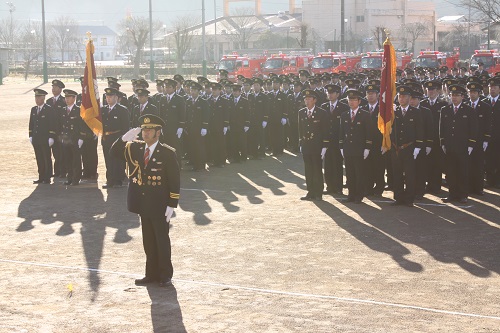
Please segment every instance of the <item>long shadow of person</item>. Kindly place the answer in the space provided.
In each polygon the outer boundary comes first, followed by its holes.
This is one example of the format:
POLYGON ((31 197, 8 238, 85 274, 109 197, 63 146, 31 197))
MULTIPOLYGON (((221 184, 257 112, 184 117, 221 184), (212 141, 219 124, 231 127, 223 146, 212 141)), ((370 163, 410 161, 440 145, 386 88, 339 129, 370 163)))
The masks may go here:
POLYGON ((160 288, 156 286, 148 286, 147 289, 151 302, 151 317, 153 329, 153 332, 158 333, 183 333, 187 331, 184 325, 181 309, 177 297, 177 292, 174 286, 171 286, 167 288, 160 288))
MULTIPOLYGON (((423 271, 423 266, 404 257, 412 252, 400 243, 394 240, 376 228, 366 223, 366 220, 360 221, 347 214, 333 204, 326 201, 314 202, 319 209, 332 218, 332 219, 338 226, 346 231, 361 242, 374 251, 385 253, 389 255, 401 268, 411 272, 419 272, 423 271)), ((367 205, 356 205, 356 213, 362 216, 359 212, 363 210, 363 214, 375 218, 377 210, 367 205)))
POLYGON ((15 230, 21 232, 32 230, 34 228, 33 221, 39 221, 45 224, 50 224, 55 222, 58 219, 54 216, 56 213, 52 207, 47 207, 46 199, 53 196, 53 189, 51 189, 52 185, 41 184, 36 186, 32 193, 26 198, 21 201, 18 207, 18 217, 22 218, 24 219, 15 230))

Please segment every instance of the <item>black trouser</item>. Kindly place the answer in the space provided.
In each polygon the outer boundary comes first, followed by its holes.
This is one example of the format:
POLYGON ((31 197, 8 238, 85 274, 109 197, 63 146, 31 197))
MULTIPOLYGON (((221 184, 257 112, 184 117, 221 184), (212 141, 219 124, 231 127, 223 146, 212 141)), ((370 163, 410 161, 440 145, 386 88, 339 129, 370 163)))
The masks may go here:
POLYGON ((106 184, 110 186, 121 185, 123 180, 125 177, 125 161, 119 159, 115 157, 110 153, 110 149, 112 145, 120 136, 119 132, 118 134, 108 135, 103 136, 102 141, 102 145, 106 168, 106 184))
POLYGON ((397 151, 394 147, 391 150, 392 167, 393 175, 393 186, 394 198, 397 202, 406 203, 413 203, 415 198, 416 170, 416 162, 413 155, 414 149, 413 145, 397 151))
POLYGON ((205 137, 200 135, 201 129, 195 129, 189 131, 188 139, 189 153, 189 158, 195 170, 204 170, 206 162, 206 144, 205 137))
POLYGON ((453 199, 462 199, 467 198, 468 194, 468 190, 467 189, 469 180, 468 177, 468 157, 467 148, 465 148, 463 152, 459 152, 447 151, 445 155, 446 175, 447 182, 449 189, 449 197, 453 199))
POLYGON ((292 152, 298 152, 299 150, 299 127, 298 122, 294 121, 290 121, 289 124, 288 128, 289 130, 289 134, 288 139, 289 139, 288 143, 288 147, 290 148, 292 152))
POLYGON ((67 181, 76 184, 80 182, 82 172, 81 153, 80 149, 77 143, 63 143, 62 148, 63 146, 63 152, 65 164, 65 168, 67 171, 67 181))
POLYGON ((366 170, 365 169, 365 161, 362 156, 351 156, 347 155, 344 157, 345 161, 346 176, 348 189, 348 199, 357 200, 362 200, 364 196, 366 182, 365 177, 366 170))
POLYGON ((425 148, 422 148, 416 159, 416 175, 415 192, 417 196, 423 196, 426 191, 426 183, 428 171, 429 157, 426 153, 425 148))
POLYGON ((433 145, 431 152, 428 156, 427 171, 427 191, 432 192, 438 192, 441 190, 443 169, 443 153, 442 149, 440 145, 433 145))
POLYGON ((145 276, 157 280, 163 281, 172 278, 173 273, 173 269, 171 261, 171 245, 169 235, 169 223, 166 223, 165 216, 152 217, 141 215, 142 234, 143 240, 143 246, 146 256, 146 263, 145 276))
POLYGON ((266 132, 262 127, 262 121, 253 120, 251 124, 248 132, 248 154, 255 158, 259 156, 265 156, 266 142, 265 134, 266 132))
POLYGON ((97 175, 98 157, 97 149, 98 143, 98 138, 91 137, 84 140, 81 150, 82 157, 83 171, 83 178, 89 178, 98 176, 97 175))
POLYGON ((471 193, 481 193, 484 189, 484 181, 485 153, 482 147, 482 142, 476 145, 468 159, 469 163, 469 178, 468 191, 471 193))
POLYGON ((51 148, 52 154, 54 159, 53 170, 53 175, 63 177, 65 177, 67 172, 65 165, 64 152, 61 141, 56 140, 55 141, 51 148))
POLYGON ((368 195, 375 194, 379 195, 382 194, 385 188, 385 157, 381 154, 380 150, 376 147, 373 149, 371 149, 368 157, 365 164, 369 166, 366 170, 366 192, 368 195))
POLYGON ((307 196, 312 197, 321 197, 323 192, 324 185, 323 181, 322 164, 321 154, 319 152, 316 154, 303 154, 303 157, 305 169, 305 175, 307 190, 308 191, 307 196))
POLYGON ((500 141, 494 141, 489 143, 489 145, 486 151, 486 167, 487 181, 488 185, 492 186, 496 186, 500 185, 500 141))
POLYGON ((324 174, 325 182, 327 187, 327 191, 339 192, 342 191, 343 185, 343 158, 337 143, 336 147, 330 146, 327 150, 325 155, 324 164, 324 174))
POLYGON ((45 181, 49 181, 52 176, 52 164, 50 152, 50 148, 48 144, 48 139, 47 142, 39 144, 33 144, 33 148, 34 148, 38 171, 38 180, 45 181))
POLYGON ((284 149, 284 127, 281 123, 281 119, 274 119, 267 125, 269 128, 270 140, 272 151, 274 155, 279 155, 283 153, 284 149))
POLYGON ((246 133, 243 128, 235 128, 231 127, 231 129, 228 133, 228 138, 229 146, 228 146, 230 153, 230 157, 234 159, 236 162, 245 161, 247 160, 247 138, 246 133))
POLYGON ((210 156, 209 159, 217 166, 225 165, 227 156, 226 142, 227 138, 223 132, 223 128, 219 128, 211 130, 208 136, 210 156))

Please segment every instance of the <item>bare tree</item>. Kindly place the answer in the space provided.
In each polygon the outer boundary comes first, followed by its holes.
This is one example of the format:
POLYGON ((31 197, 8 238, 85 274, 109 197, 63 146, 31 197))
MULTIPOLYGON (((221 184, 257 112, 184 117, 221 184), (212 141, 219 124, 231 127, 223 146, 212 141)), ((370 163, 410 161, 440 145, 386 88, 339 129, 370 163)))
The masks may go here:
POLYGON ((233 12, 231 16, 226 18, 227 22, 223 24, 227 31, 227 35, 230 40, 235 44, 235 48, 241 49, 245 49, 249 48, 248 44, 253 35, 260 31, 257 27, 257 25, 260 21, 256 20, 252 10, 254 9, 246 7, 248 8, 236 8, 233 12))
MULTIPOLYGON (((15 43, 18 39, 19 31, 19 25, 18 21, 12 20, 9 18, 5 18, 0 21, 0 45, 11 48, 15 48, 15 43)), ((12 53, 13 52, 9 51, 9 59, 12 59, 12 53)))
POLYGON ((480 17, 480 20, 486 20, 496 22, 500 21, 500 0, 454 0, 455 4, 461 7, 468 9, 470 8, 472 11, 480 17))
POLYGON ((306 48, 308 43, 309 29, 309 28, 308 24, 304 23, 301 23, 300 28, 300 39, 298 38, 296 39, 298 44, 300 48, 306 48))
POLYGON ((64 58, 65 52, 69 52, 69 45, 73 43, 78 39, 77 35, 78 23, 73 19, 67 16, 60 16, 50 23, 49 28, 49 35, 52 40, 51 42, 55 44, 60 52, 61 56, 61 61, 64 65, 65 56, 64 58))
POLYGON ((409 48, 414 55, 415 51, 415 43, 419 37, 427 35, 430 31, 429 27, 430 25, 423 22, 414 22, 403 25, 402 30, 402 35, 405 49, 409 46, 406 44, 411 43, 409 48))
POLYGON ((383 44, 386 38, 386 31, 385 33, 386 28, 382 26, 377 26, 371 30, 373 38, 376 40, 377 44, 377 49, 381 49, 383 48, 383 44))
POLYGON ((24 62, 25 73, 24 77, 26 81, 31 67, 32 63, 38 59, 42 52, 42 30, 41 23, 37 22, 29 22, 21 27, 19 34, 19 40, 17 49, 22 55, 24 62))
POLYGON ((178 17, 174 20, 171 28, 173 32, 171 33, 170 37, 174 39, 176 50, 177 69, 181 69, 184 61, 184 57, 191 48, 194 32, 193 28, 197 22, 197 19, 190 15, 178 17))
MULTIPOLYGON (((122 32, 121 35, 131 39, 130 40, 135 49, 134 66, 134 75, 138 76, 142 57, 142 53, 146 43, 149 38, 149 18, 145 17, 134 17, 130 16, 120 21, 118 25, 118 29, 122 32)), ((156 31, 160 29, 162 25, 159 21, 153 21, 153 31, 156 31)))

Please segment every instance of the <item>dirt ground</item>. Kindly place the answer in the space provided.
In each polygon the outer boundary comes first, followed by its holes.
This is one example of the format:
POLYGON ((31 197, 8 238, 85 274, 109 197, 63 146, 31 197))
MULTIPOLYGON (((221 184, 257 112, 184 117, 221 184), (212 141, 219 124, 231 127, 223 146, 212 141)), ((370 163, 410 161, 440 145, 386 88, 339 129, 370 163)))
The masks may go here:
MULTIPOLYGON (((33 90, 40 82, 6 78, 0 89, 0 120, 3 139, 0 143, 1 216, 0 247, 0 332, 338 332, 500 332, 500 236, 499 191, 488 190, 485 197, 473 197, 465 206, 443 205, 437 197, 429 195, 414 208, 389 206, 393 193, 385 192, 383 198, 365 200, 363 204, 343 204, 340 197, 325 197, 324 203, 304 202, 298 199, 305 193, 302 158, 291 154, 233 165, 203 173, 183 171, 180 205, 171 224, 172 253, 174 268, 174 287, 135 287, 133 280, 144 275, 144 258, 139 218, 126 210, 126 188, 102 190, 103 179, 76 187, 65 187, 61 178, 51 185, 31 185, 37 177, 34 153, 28 139, 29 110, 34 104, 33 90)), ((99 174, 105 174, 101 149, 99 145, 99 174)), ((66 86, 77 89, 78 82, 68 82, 66 86)), ((50 91, 50 85, 42 85, 43 89, 50 91)))

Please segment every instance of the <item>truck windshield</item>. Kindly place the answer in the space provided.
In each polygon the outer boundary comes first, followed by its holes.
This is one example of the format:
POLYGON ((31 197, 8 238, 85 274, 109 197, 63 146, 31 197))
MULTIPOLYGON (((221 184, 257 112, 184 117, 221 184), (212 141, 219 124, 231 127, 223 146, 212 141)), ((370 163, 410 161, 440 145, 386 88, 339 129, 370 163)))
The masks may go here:
POLYGON ((235 60, 224 60, 226 59, 219 61, 219 69, 223 69, 228 71, 229 72, 234 71, 235 67, 235 60))
POLYGON ((426 58, 422 57, 424 58, 417 58, 414 65, 426 68, 438 68, 439 66, 437 59, 430 58, 426 58))
POLYGON ((484 65, 484 69, 486 70, 490 68, 490 67, 494 65, 494 61, 493 57, 479 56, 477 56, 473 55, 471 61, 470 60, 470 65, 475 65, 477 66, 479 62, 482 62, 484 65))
POLYGON ((333 68, 339 66, 339 59, 325 58, 314 58, 311 64, 312 68, 321 69, 329 68, 333 68))
POLYGON ((283 64, 283 59, 268 59, 264 64, 263 68, 266 69, 277 69, 282 68, 283 64))
POLYGON ((382 68, 382 58, 372 58, 366 57, 361 59, 361 68, 369 69, 373 69, 382 68))

